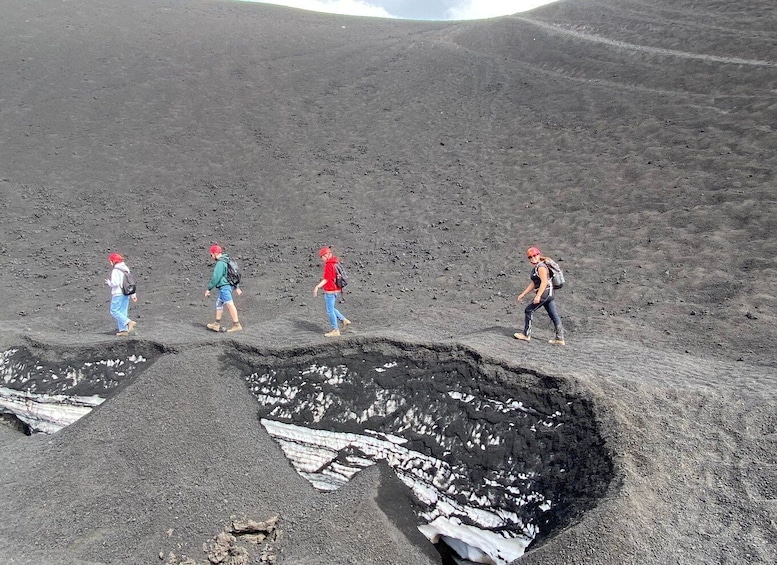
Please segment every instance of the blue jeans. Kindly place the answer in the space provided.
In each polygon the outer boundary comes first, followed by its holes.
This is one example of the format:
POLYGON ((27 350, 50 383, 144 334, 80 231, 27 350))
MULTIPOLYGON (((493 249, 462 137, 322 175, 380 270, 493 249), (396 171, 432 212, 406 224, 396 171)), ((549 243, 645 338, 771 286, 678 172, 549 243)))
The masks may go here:
POLYGON ((226 285, 218 288, 218 296, 216 302, 216 311, 222 311, 225 304, 233 301, 232 292, 232 285, 226 285))
POLYGON ((128 312, 130 297, 126 295, 119 295, 117 296, 112 296, 110 307, 110 314, 116 319, 118 331, 127 331, 129 319, 128 316, 128 312))
POLYGON ((338 326, 338 320, 341 321, 346 318, 337 310, 335 306, 339 292, 326 292, 325 290, 324 295, 327 315, 328 314, 332 328, 337 330, 338 326))

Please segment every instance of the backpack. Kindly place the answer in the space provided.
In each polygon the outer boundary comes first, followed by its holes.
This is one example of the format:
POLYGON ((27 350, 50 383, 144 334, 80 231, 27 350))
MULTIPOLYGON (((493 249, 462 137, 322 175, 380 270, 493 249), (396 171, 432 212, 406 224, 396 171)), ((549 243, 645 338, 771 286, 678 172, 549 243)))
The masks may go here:
POLYGON ((549 271, 551 283, 554 289, 559 289, 563 287, 565 283, 565 278, 562 270, 558 263, 552 259, 548 258, 544 258, 543 263, 545 264, 549 271))
POLYGON ((227 262, 227 276, 226 274, 227 281, 231 286, 236 287, 240 284, 241 278, 241 274, 240 269, 238 265, 234 260, 230 258, 227 262))
POLYGON ((134 276, 129 270, 125 271, 122 270, 123 274, 122 287, 122 293, 128 296, 132 295, 136 293, 136 282, 134 276))
POLYGON ((335 284, 338 288, 343 289, 348 283, 348 278, 345 269, 338 261, 335 265, 335 284))

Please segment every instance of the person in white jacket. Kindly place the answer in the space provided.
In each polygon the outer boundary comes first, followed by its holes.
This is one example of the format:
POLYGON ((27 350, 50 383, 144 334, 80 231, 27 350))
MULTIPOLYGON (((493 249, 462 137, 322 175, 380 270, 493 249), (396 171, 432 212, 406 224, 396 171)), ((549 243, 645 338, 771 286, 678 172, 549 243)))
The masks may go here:
POLYGON ((112 253, 108 259, 111 264, 112 268, 111 274, 109 279, 105 279, 105 283, 110 287, 111 293, 110 314, 116 319, 118 330, 116 336, 127 336, 135 329, 136 322, 128 318, 129 301, 137 302, 137 295, 133 292, 129 295, 124 294, 124 278, 130 271, 126 265, 122 256, 117 253, 112 253))

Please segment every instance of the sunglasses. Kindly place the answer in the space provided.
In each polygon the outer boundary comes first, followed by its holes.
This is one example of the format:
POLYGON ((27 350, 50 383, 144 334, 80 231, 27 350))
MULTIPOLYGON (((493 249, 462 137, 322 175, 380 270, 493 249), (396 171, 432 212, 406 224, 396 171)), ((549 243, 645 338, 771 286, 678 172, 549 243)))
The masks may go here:
POLYGON ((541 256, 539 255, 541 254, 535 254, 531 255, 528 255, 527 258, 531 259, 537 257, 541 256))

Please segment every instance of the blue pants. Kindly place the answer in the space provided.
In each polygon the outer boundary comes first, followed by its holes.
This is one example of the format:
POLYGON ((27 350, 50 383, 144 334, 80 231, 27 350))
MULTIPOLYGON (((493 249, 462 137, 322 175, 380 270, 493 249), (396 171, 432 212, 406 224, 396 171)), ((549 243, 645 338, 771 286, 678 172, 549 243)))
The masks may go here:
POLYGON ((338 321, 342 321, 346 318, 337 310, 335 306, 339 292, 326 292, 325 290, 324 295, 326 309, 332 329, 338 329, 338 321))
POLYGON ((112 296, 110 307, 110 314, 116 319, 118 331, 127 331, 129 319, 128 316, 128 312, 130 297, 126 295, 119 295, 117 296, 112 296))
POLYGON ((525 309, 525 318, 524 335, 530 336, 532 327, 533 312, 541 307, 545 308, 555 328, 556 339, 564 339, 564 333, 561 320, 556 307, 554 297, 546 291, 538 304, 532 302, 527 305, 525 309))

